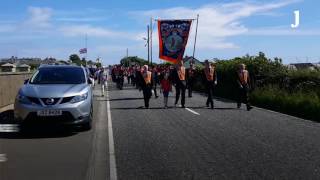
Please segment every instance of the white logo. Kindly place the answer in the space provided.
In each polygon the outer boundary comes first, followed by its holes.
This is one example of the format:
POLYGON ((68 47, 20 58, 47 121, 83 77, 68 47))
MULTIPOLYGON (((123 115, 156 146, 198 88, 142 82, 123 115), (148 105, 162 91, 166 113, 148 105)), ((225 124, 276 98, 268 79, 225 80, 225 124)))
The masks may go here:
POLYGON ((54 103, 54 99, 53 98, 49 98, 46 100, 46 104, 51 105, 54 103))

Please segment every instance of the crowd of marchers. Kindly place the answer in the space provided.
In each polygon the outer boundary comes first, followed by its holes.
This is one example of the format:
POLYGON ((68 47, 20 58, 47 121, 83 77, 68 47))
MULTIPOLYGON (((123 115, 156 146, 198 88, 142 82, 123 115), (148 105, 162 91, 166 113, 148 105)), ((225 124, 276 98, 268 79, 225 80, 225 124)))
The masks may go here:
MULTIPOLYGON (((160 92, 163 96, 164 102, 164 108, 168 108, 168 100, 169 94, 173 92, 171 87, 175 87, 175 100, 174 107, 177 107, 180 99, 180 107, 185 108, 186 104, 186 91, 188 91, 188 97, 192 99, 192 93, 195 82, 195 76, 200 74, 202 82, 205 86, 207 96, 206 103, 206 107, 214 109, 214 103, 213 98, 216 85, 219 84, 216 69, 216 63, 205 60, 205 67, 200 71, 196 71, 194 66, 191 62, 190 67, 185 67, 182 60, 174 65, 158 65, 150 66, 146 65, 142 66, 137 65, 129 67, 125 67, 120 65, 110 66, 107 68, 101 68, 91 75, 93 81, 96 80, 101 86, 102 96, 104 96, 108 80, 117 84, 117 88, 121 90, 126 79, 128 84, 133 86, 140 91, 142 91, 144 100, 144 106, 147 110, 149 107, 149 101, 154 93, 155 98, 158 98, 158 88, 160 85, 160 92)), ((242 103, 246 104, 246 107, 248 111, 252 109, 249 101, 250 83, 250 76, 246 68, 245 64, 239 64, 237 71, 235 72, 237 88, 235 90, 238 96, 237 104, 237 108, 240 108, 242 103)))

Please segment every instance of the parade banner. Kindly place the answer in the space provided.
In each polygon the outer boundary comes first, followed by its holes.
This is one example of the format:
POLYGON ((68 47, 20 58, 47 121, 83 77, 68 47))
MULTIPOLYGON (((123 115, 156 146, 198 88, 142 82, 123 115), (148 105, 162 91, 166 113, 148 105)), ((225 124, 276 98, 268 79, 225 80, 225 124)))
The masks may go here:
POLYGON ((192 20, 158 20, 158 24, 159 44, 159 58, 173 63, 177 63, 177 62, 182 60, 185 51, 185 47, 186 47, 191 27, 192 20))

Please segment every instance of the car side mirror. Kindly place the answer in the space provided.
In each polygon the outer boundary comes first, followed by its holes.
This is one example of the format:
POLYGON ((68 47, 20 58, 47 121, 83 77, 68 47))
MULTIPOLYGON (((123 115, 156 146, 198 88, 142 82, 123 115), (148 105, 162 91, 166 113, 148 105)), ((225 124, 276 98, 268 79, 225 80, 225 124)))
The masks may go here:
POLYGON ((29 81, 29 79, 25 79, 27 80, 24 80, 24 84, 27 84, 29 81))

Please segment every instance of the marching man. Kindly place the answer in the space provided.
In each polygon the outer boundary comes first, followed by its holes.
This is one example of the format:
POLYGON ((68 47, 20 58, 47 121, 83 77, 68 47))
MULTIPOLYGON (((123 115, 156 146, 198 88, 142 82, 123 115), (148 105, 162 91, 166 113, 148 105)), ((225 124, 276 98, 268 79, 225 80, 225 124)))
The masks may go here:
POLYGON ((216 71, 215 66, 213 63, 209 63, 209 62, 207 59, 205 62, 204 77, 205 75, 204 80, 207 94, 207 98, 206 105, 208 108, 210 103, 211 110, 212 109, 214 109, 213 95, 214 95, 214 86, 217 85, 217 75, 216 71))
POLYGON ((188 96, 190 98, 192 97, 193 85, 195 81, 195 77, 196 71, 194 67, 193 63, 190 63, 190 67, 191 68, 187 69, 187 75, 186 73, 187 78, 187 82, 188 96))
POLYGON ((238 96, 237 107, 239 108, 241 107, 241 103, 245 103, 247 107, 247 109, 249 112, 252 108, 249 102, 249 98, 250 82, 250 78, 249 73, 246 69, 246 68, 245 64, 240 64, 237 73, 237 83, 239 88, 238 91, 238 96))
POLYGON ((105 68, 101 68, 100 72, 99 73, 99 79, 101 86, 102 93, 102 97, 104 96, 106 87, 107 87, 107 80, 108 72, 103 69, 105 68))
POLYGON ((179 100, 181 93, 181 107, 184 108, 185 108, 185 101, 186 83, 186 70, 183 64, 183 60, 179 61, 177 66, 175 70, 173 72, 173 82, 175 83, 176 87, 176 95, 175 106, 176 106, 179 100))
POLYGON ((142 89, 144 98, 145 108, 148 109, 149 107, 149 101, 152 95, 152 91, 151 93, 152 87, 152 83, 151 85, 152 78, 152 74, 149 70, 148 72, 148 65, 144 65, 142 68, 141 73, 142 78, 139 78, 141 82, 140 83, 140 88, 142 89))

